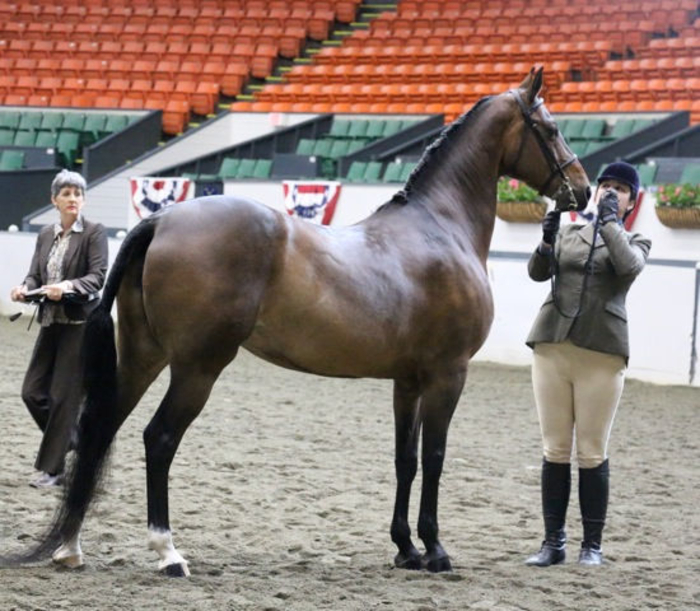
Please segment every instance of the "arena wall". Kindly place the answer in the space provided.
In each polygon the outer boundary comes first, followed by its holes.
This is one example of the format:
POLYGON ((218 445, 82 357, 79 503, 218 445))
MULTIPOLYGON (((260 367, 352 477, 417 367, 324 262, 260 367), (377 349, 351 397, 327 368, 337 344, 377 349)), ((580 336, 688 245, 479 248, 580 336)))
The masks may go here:
MULTIPOLYGON (((660 383, 700 385, 700 372, 691 380, 692 363, 698 342, 695 337, 700 271, 700 230, 671 230, 660 224, 654 210, 654 193, 646 193, 633 229, 651 238, 653 245, 647 268, 633 286, 628 297, 631 351, 629 377, 660 383)), ((476 359, 521 365, 530 364, 530 350, 523 344, 530 326, 549 289, 549 283, 533 283, 527 276, 526 265, 529 254, 539 240, 540 229, 538 224, 512 224, 496 219, 488 267, 495 298, 495 317, 490 336, 476 359)), ((14 324, 26 324, 32 308, 9 301, 10 288, 21 281, 31 260, 36 234, 0 232, 0 314, 7 315, 24 309, 27 314, 14 324)), ((344 185, 332 225, 346 225, 359 221, 391 197, 396 188, 379 185, 349 185, 344 185)), ((236 182, 226 184, 226 192, 253 198, 279 210, 284 210, 281 183, 236 182)), ((110 238, 110 257, 112 261, 121 242, 110 238)))

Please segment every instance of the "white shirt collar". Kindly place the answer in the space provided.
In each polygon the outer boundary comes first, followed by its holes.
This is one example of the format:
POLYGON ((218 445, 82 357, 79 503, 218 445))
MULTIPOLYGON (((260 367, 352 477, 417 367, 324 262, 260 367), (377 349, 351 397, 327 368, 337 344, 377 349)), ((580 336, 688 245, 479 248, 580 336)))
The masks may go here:
MULTIPOLYGON (((84 226, 82 216, 78 216, 76 220, 66 233, 66 235, 69 233, 80 233, 84 231, 84 226)), ((58 222, 54 224, 54 238, 62 234, 63 230, 61 223, 58 222)))

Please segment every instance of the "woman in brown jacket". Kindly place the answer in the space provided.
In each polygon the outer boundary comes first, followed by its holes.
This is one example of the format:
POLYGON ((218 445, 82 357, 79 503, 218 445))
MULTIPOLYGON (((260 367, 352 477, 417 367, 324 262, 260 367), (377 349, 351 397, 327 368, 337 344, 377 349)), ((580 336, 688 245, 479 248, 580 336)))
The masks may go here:
POLYGON ((80 174, 63 170, 54 178, 51 188, 51 199, 60 216, 59 222, 43 228, 38 237, 29 272, 22 284, 11 289, 11 298, 15 301, 27 301, 29 291, 38 292, 44 298, 39 307, 40 329, 22 388, 22 398, 43 434, 35 466, 41 473, 31 484, 36 487, 49 487, 61 484, 66 454, 69 450, 82 398, 82 385, 80 381, 80 356, 85 320, 89 311, 97 304, 97 294, 104 284, 108 260, 107 236, 103 226, 85 220, 81 213, 85 200, 86 183, 80 174))
POLYGON ((586 225, 570 224, 559 230, 559 214, 549 212, 543 223, 543 239, 528 263, 529 276, 536 281, 553 280, 551 292, 542 306, 526 342, 534 351, 532 378, 544 449, 541 484, 545 539, 539 552, 525 560, 528 565, 547 566, 564 562, 566 539, 564 527, 570 491, 572 446, 575 437, 579 475, 579 497, 583 526, 583 538, 579 559, 579 564, 598 565, 603 561, 601 544, 608 503, 609 475, 607 445, 618 403, 622 393, 629 354, 625 299, 630 286, 645 265, 652 242, 642 236, 625 231, 622 221, 635 205, 639 188, 639 177, 634 167, 623 162, 609 164, 600 177, 594 199, 598 212, 596 220, 586 225))

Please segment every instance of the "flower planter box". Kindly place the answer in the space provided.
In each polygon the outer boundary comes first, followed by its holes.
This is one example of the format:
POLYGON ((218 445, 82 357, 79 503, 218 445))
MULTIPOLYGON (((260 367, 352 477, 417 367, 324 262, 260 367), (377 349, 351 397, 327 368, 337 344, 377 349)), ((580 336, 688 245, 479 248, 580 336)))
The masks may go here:
POLYGON ((544 202, 498 202, 497 204, 496 215, 501 219, 508 222, 529 223, 540 223, 544 218, 548 205, 544 202))
POLYGON ((700 229, 700 206, 696 207, 683 207, 659 206, 655 208, 658 219, 664 225, 671 228, 679 228, 700 229))

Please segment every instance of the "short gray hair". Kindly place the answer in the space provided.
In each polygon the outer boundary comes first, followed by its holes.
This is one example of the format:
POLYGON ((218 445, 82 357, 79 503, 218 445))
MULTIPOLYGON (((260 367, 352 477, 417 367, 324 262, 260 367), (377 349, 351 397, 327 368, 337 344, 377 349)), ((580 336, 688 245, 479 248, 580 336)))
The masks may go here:
POLYGON ((59 172, 52 181, 51 188, 51 196, 55 198, 64 186, 71 186, 79 188, 84 195, 87 187, 86 182, 82 175, 78 173, 64 169, 59 172))

